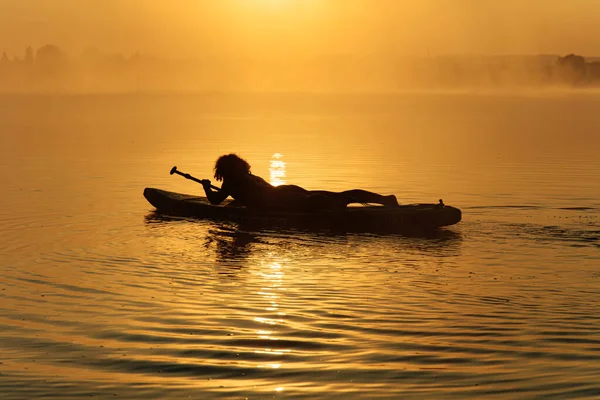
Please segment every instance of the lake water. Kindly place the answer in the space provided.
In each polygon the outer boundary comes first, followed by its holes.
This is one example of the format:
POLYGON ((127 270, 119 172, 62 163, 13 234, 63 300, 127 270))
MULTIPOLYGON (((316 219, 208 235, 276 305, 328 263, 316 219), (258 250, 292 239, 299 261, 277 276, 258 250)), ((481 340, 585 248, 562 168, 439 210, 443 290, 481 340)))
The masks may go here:
POLYGON ((218 95, 0 96, 0 370, 0 399, 46 398, 251 398, 600 398, 600 94, 581 92, 556 93, 343 95, 218 95), (162 218, 142 197, 144 186, 201 194, 201 186, 168 173, 173 165, 200 178, 210 178, 216 157, 234 151, 247 158, 256 174, 316 189, 344 190, 357 187, 397 195, 401 203, 436 202, 440 199, 463 210, 463 221, 430 237, 239 230, 235 225, 196 220, 162 218))

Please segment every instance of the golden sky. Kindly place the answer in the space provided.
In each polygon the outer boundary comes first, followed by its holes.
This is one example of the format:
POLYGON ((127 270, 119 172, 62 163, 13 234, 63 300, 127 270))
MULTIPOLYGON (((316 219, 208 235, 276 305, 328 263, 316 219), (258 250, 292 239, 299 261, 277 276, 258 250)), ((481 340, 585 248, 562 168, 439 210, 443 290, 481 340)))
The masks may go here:
POLYGON ((0 0, 0 50, 12 56, 22 54, 27 44, 37 48, 48 43, 57 44, 73 55, 88 47, 95 47, 105 52, 141 53, 172 57, 200 57, 204 55, 307 56, 323 54, 416 55, 460 53, 477 54, 534 54, 541 53, 564 54, 572 52, 588 56, 600 55, 600 0, 50 0, 0 0))

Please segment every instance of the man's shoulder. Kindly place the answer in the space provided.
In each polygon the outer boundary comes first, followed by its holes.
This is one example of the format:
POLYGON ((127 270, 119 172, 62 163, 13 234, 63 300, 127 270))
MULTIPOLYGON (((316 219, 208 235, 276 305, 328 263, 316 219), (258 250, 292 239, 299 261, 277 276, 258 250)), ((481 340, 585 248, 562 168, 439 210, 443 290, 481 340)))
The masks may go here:
POLYGON ((258 183, 265 185, 271 186, 265 179, 261 177, 256 175, 250 174, 249 178, 253 181, 253 182, 258 183))

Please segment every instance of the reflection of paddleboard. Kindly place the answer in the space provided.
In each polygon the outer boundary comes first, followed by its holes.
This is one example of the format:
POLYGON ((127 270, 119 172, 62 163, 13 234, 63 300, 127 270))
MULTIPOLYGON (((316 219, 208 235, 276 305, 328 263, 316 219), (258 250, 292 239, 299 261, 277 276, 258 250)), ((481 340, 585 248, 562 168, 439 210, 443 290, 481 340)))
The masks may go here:
POLYGON ((249 223, 265 226, 306 229, 330 229, 350 231, 377 232, 399 232, 415 230, 427 230, 458 223, 461 219, 461 211, 457 208, 441 204, 422 204, 402 205, 398 207, 369 206, 359 207, 350 207, 337 211, 299 212, 268 212, 250 209, 244 207, 228 206, 228 200, 219 205, 213 205, 204 197, 183 194, 152 188, 145 188, 144 196, 159 212, 167 214, 242 223, 249 223))

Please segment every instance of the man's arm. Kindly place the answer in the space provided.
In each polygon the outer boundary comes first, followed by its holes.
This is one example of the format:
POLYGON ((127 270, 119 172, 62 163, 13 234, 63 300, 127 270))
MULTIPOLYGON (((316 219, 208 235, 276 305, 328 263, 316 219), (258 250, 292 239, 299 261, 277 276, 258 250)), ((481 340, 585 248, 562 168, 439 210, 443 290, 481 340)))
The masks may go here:
POLYGON ((219 190, 212 191, 211 184, 210 180, 202 180, 202 184, 207 198, 211 204, 219 204, 223 202, 229 195, 228 191, 222 188, 219 190))

